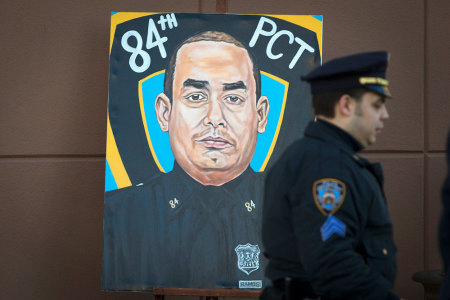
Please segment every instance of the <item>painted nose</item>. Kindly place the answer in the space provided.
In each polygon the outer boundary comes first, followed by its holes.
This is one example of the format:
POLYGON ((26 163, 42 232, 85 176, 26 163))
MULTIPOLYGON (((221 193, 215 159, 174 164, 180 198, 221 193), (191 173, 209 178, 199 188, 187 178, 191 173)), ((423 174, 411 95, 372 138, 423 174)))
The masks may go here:
POLYGON ((220 126, 225 127, 225 123, 223 115, 222 109, 218 100, 216 99, 211 99, 208 104, 208 109, 207 114, 204 120, 204 125, 208 125, 213 127, 216 128, 220 126))

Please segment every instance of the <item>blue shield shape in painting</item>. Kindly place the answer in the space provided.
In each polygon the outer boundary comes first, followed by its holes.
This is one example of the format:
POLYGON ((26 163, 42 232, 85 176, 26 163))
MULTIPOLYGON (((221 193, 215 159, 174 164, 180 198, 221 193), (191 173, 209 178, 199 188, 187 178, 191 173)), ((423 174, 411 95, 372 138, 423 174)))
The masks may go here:
POLYGON ((238 259, 237 263, 239 269, 248 275, 252 272, 259 269, 259 259, 260 249, 258 245, 252 245, 248 243, 245 245, 238 245, 235 249, 238 259))

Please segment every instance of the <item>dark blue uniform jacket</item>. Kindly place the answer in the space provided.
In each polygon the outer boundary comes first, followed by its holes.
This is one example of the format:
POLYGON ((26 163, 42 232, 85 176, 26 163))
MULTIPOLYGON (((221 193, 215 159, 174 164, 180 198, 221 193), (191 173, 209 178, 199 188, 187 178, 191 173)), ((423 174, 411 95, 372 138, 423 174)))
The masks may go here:
POLYGON ((450 132, 449 132, 447 140, 446 156, 447 162, 447 176, 444 182, 442 189, 442 197, 443 209, 440 226, 439 234, 440 248, 443 261, 444 264, 445 276, 442 286, 440 296, 440 300, 450 300, 450 132))
POLYGON ((263 243, 269 262, 266 272, 268 278, 274 280, 289 277, 296 278, 311 284, 315 293, 329 299, 400 299, 391 292, 396 274, 395 247, 393 240, 392 225, 382 187, 383 181, 381 165, 370 163, 355 153, 363 148, 360 144, 344 131, 326 121, 310 122, 306 129, 304 138, 291 145, 282 157, 270 171, 266 180, 263 213, 263 243), (342 196, 333 212, 327 211, 315 195, 322 182, 334 185, 332 192, 340 192, 342 196))

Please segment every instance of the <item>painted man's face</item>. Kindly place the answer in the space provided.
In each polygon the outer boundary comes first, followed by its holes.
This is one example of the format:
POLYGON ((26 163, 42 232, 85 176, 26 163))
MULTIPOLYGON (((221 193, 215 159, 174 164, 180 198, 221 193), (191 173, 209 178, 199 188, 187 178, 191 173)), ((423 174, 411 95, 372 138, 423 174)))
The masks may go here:
POLYGON ((254 154, 258 132, 264 132, 267 122, 267 116, 269 109, 269 103, 266 97, 256 98, 256 86, 253 74, 253 65, 246 50, 231 43, 211 41, 200 41, 186 44, 180 48, 176 60, 173 84, 173 97, 171 105, 159 97, 156 102, 156 108, 161 128, 169 131, 169 137, 172 151, 178 164, 192 177, 204 185, 220 185, 227 182, 240 175, 248 166, 254 154))

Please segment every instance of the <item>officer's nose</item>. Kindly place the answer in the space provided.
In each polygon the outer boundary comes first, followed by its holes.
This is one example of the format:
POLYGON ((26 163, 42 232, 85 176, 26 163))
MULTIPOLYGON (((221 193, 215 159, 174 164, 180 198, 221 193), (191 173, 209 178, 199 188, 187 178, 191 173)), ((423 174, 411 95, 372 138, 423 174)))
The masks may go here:
POLYGON ((382 110, 381 116, 381 120, 387 120, 389 117, 389 115, 386 105, 383 105, 382 110))
POLYGON ((218 97, 211 97, 210 101, 208 103, 208 109, 206 117, 204 119, 204 125, 208 126, 208 125, 213 127, 216 128, 220 126, 225 127, 225 123, 222 109, 220 103, 219 99, 216 98, 218 97))

